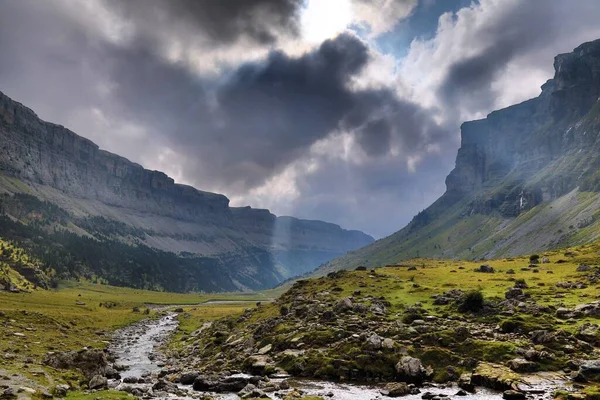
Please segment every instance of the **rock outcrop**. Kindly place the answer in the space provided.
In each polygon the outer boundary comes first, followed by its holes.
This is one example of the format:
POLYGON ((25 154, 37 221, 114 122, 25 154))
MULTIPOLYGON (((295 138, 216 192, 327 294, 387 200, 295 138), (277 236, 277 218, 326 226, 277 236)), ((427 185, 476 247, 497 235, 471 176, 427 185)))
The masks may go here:
MULTIPOLYGON (((84 237, 108 238, 129 244, 141 244, 161 251, 183 255, 189 264, 189 258, 203 258, 200 267, 213 271, 192 279, 190 285, 175 284, 170 290, 215 290, 256 289, 272 286, 288 278, 308 272, 323 263, 350 250, 370 243, 374 240, 363 232, 345 230, 336 225, 319 221, 309 221, 288 217, 277 217, 266 210, 229 207, 229 199, 223 195, 198 190, 192 187, 175 183, 173 179, 161 172, 148 170, 124 158, 100 149, 92 142, 61 126, 40 120, 33 111, 0 93, 0 195, 4 193, 4 198, 0 200, 0 211, 14 220, 29 223, 33 221, 45 231, 65 230, 84 237), (48 213, 48 204, 35 204, 30 198, 11 195, 24 193, 57 207, 48 213), (224 270, 220 277, 215 268, 224 270)), ((164 288, 164 284, 153 282, 149 286, 164 288)), ((128 282, 111 282, 122 285, 128 282)))

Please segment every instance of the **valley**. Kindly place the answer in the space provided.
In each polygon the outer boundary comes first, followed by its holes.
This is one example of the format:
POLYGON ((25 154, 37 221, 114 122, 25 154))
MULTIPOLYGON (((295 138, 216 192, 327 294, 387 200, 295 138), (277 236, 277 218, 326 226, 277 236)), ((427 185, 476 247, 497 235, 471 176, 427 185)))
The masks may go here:
POLYGON ((27 293, 0 293, 2 374, 2 383, 16 394, 24 386, 41 395, 68 386, 67 398, 127 398, 127 391, 141 397, 214 398, 244 389, 260 397, 309 398, 305 396, 344 398, 344 394, 374 398, 390 392, 418 398, 426 392, 443 395, 475 391, 475 399, 523 393, 533 398, 595 399, 600 337, 597 317, 600 313, 597 293, 600 276, 600 243, 521 257, 493 260, 484 264, 464 261, 416 259, 371 270, 341 271, 324 277, 298 281, 285 290, 212 296, 204 295, 163 293, 90 284, 68 284, 56 290, 35 289, 27 293), (99 356, 105 368, 89 372, 90 363, 56 362, 74 349, 82 358, 99 356), (98 374, 109 377, 95 389, 112 388, 89 393, 90 380, 98 374), (133 357, 136 367, 126 372, 118 357, 133 357), (115 379, 117 374, 128 378, 124 384, 115 379), (159 329, 144 339, 146 330, 159 329))

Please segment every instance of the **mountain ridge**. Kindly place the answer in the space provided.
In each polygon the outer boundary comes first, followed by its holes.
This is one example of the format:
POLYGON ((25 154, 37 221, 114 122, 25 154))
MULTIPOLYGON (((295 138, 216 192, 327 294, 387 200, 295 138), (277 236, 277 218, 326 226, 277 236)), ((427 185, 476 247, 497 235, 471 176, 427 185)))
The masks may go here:
POLYGON ((321 274, 338 269, 351 269, 360 265, 373 266, 392 264, 414 257, 477 259, 512 256, 597 240, 600 227, 600 156, 600 39, 582 44, 570 53, 559 54, 554 61, 555 75, 543 85, 539 97, 490 113, 485 119, 466 122, 461 125, 461 146, 457 154, 455 167, 446 178, 447 191, 430 206, 421 212, 403 229, 383 239, 324 265, 316 273, 321 274))
MULTIPOLYGON (((359 231, 346 230, 335 224, 303 220, 291 217, 278 217, 267 210, 229 206, 229 199, 224 195, 199 190, 191 186, 179 184, 162 172, 149 170, 120 156, 101 149, 94 143, 62 126, 43 121, 30 109, 0 92, 0 193, 4 195, 0 205, 3 213, 11 219, 40 229, 43 236, 58 231, 67 231, 80 236, 129 244, 151 254, 154 250, 195 258, 201 265, 210 264, 206 274, 216 274, 220 267, 230 283, 222 287, 217 284, 200 285, 205 278, 195 280, 200 287, 186 287, 185 290, 235 290, 258 289, 273 286, 284 280, 311 270, 329 259, 373 241, 372 237, 359 231), (59 208, 53 212, 64 216, 58 219, 44 211, 45 201, 59 208), (43 218, 31 218, 35 214, 43 218)), ((65 271, 64 277, 71 278, 83 272, 65 271)), ((103 270, 97 275, 101 278, 111 274, 103 270)), ((127 278, 111 283, 126 284, 127 278)), ((191 262, 187 272, 195 273, 191 262)), ((3 233, 10 236, 21 229, 3 233)), ((161 274, 157 265, 154 274, 161 274)), ((181 288, 169 286, 170 291, 181 288)), ((145 275, 140 264, 140 274, 145 275)), ((177 258, 169 258, 175 264, 177 258)))

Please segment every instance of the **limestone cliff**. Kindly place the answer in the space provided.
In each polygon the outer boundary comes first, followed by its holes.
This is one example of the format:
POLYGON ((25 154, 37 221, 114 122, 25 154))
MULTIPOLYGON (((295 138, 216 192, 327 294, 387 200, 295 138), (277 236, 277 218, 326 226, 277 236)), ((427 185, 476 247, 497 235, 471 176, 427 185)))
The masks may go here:
POLYGON ((396 233, 371 245, 329 263, 321 271, 367 265, 391 264, 412 257, 456 257, 469 259, 524 254, 560 246, 599 240, 600 187, 600 40, 583 44, 570 53, 558 55, 554 61, 555 76, 543 85, 538 97, 490 114, 485 119, 463 123, 461 130, 461 146, 458 151, 455 167, 446 179, 447 190, 441 198, 414 218, 408 226, 396 233))
MULTIPOLYGON (((148 170, 120 156, 101 150, 92 142, 61 126, 40 120, 33 111, 0 93, 0 194, 27 194, 58 208, 42 219, 47 223, 40 227, 35 217, 36 227, 49 232, 65 230, 81 236, 114 241, 178 254, 189 262, 188 272, 194 276, 193 260, 206 270, 205 275, 172 283, 170 289, 185 290, 253 289, 270 287, 290 277, 304 273, 335 257, 374 241, 371 237, 361 232, 345 230, 336 225, 318 221, 306 221, 288 217, 276 217, 267 210, 229 207, 229 200, 223 195, 201 191, 189 186, 177 184, 162 172, 148 170), (58 221, 55 216, 64 212, 66 216, 58 221), (204 281, 206 277, 215 275, 216 279, 204 281), (227 278, 222 281, 219 273, 227 278)), ((0 206, 4 214, 15 220, 31 225, 33 215, 43 214, 44 205, 32 206, 31 198, 20 196, 5 197, 0 206)), ((160 266, 156 266, 155 274, 161 274, 160 266)), ((118 284, 127 284, 127 278, 123 278, 118 284)), ((172 273, 165 267, 165 274, 172 273)))

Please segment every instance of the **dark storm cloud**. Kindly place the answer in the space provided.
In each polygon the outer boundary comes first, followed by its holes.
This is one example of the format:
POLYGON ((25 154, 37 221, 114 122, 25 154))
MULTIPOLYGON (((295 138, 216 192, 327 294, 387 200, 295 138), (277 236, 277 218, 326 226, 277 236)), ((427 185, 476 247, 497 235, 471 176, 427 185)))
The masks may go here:
POLYGON ((304 0, 124 0, 105 0, 106 4, 122 16, 132 22, 136 27, 151 30, 175 31, 182 29, 189 29, 202 33, 214 43, 226 45, 235 41, 243 35, 260 43, 267 44, 275 42, 279 34, 297 35, 299 30, 299 12, 304 0))
POLYGON ((185 157, 184 171, 185 177, 197 177, 199 185, 203 178, 214 180, 224 187, 246 190, 260 185, 290 163, 305 154, 311 145, 339 128, 356 133, 364 150, 371 156, 387 154, 392 141, 399 141, 405 149, 413 149, 429 137, 439 134, 436 126, 418 106, 400 99, 390 90, 351 91, 347 83, 369 62, 369 50, 362 41, 350 34, 343 34, 325 42, 314 51, 297 58, 290 57, 281 52, 273 52, 262 62, 246 64, 229 73, 225 81, 214 83, 193 77, 184 68, 163 62, 140 46, 137 51, 129 49, 116 57, 114 52, 106 58, 115 61, 110 74, 117 82, 115 93, 123 108, 131 113, 128 117, 153 128, 154 134, 163 135, 167 144, 185 157))

